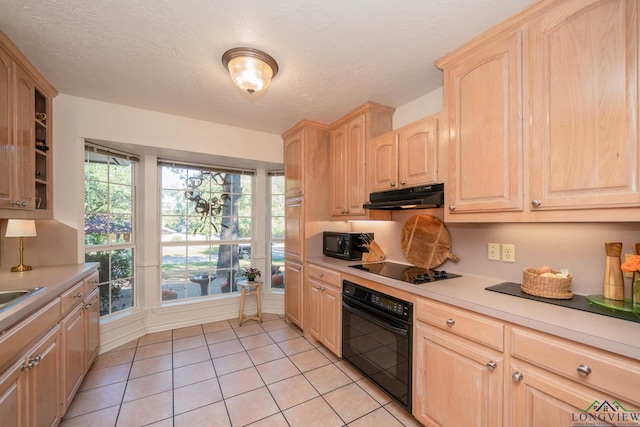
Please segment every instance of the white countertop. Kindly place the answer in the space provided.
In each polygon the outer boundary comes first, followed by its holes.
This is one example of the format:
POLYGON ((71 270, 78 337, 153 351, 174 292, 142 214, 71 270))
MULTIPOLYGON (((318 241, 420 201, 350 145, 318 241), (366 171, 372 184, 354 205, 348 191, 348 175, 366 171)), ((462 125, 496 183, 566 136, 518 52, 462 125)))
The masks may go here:
POLYGON ((98 268, 99 263, 84 263, 67 265, 43 267, 38 267, 26 272, 12 272, 8 270, 0 271, 0 290, 15 290, 39 287, 47 287, 44 291, 35 294, 23 302, 0 312, 0 333, 5 331, 19 321, 27 317, 59 296, 72 286, 98 268))
POLYGON ((486 287, 505 282, 503 279, 478 276, 461 272, 448 270, 448 272, 462 274, 461 277, 430 283, 415 285, 348 267, 361 261, 345 261, 328 257, 308 257, 308 262, 367 279, 393 288, 477 312, 515 324, 527 327, 636 359, 640 359, 640 323, 611 317, 485 290, 486 287))

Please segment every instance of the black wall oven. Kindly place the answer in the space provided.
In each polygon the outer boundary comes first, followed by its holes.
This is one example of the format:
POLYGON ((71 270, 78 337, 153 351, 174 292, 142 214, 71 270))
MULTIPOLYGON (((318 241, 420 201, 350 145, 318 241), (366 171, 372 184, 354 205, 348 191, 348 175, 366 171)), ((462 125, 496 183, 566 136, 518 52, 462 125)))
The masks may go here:
POLYGON ((359 285, 343 279, 342 334, 342 350, 344 359, 411 413, 412 365, 412 332, 413 304, 359 285))

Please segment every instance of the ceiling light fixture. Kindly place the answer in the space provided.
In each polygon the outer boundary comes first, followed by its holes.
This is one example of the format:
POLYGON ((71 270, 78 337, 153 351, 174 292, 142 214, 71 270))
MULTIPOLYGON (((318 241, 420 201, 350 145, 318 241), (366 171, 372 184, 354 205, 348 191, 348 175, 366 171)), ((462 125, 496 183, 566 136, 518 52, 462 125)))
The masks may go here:
POLYGON ((278 66, 276 62, 272 57, 265 53, 256 49, 255 48, 234 48, 225 52, 222 57, 222 62, 229 72, 233 81, 237 86, 251 94, 266 89, 269 85, 271 80, 278 72, 278 66))

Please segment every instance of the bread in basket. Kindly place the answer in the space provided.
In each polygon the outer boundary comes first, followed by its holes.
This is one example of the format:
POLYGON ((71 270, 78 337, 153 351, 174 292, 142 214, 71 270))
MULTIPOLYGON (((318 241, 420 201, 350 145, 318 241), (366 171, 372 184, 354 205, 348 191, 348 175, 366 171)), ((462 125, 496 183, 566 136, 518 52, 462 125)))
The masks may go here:
POLYGON ((550 277, 546 275, 538 274, 539 269, 535 268, 525 268, 523 271, 523 282, 521 286, 521 290, 528 294, 541 297, 555 299, 572 299, 573 293, 570 289, 572 277, 569 273, 566 277, 550 277))

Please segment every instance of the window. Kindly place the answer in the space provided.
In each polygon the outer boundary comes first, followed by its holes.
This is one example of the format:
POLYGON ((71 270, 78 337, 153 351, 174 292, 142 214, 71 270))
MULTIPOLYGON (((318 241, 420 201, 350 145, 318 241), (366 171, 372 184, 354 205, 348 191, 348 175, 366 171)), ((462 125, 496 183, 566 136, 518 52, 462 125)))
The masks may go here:
POLYGON ((240 275, 241 268, 251 266, 251 237, 252 229, 254 172, 218 169, 201 166, 176 164, 162 161, 159 165, 161 186, 161 284, 163 301, 182 300, 238 292, 237 282, 247 280, 240 275))
POLYGON ((87 143, 85 150, 84 170, 85 174, 85 262, 99 262, 100 314, 106 315, 134 306, 135 248, 134 208, 135 204, 135 171, 136 157, 95 146, 87 143))
POLYGON ((285 218, 285 204, 284 181, 284 174, 282 170, 277 172, 269 172, 270 202, 270 227, 271 269, 271 288, 284 288, 284 240, 285 218))

